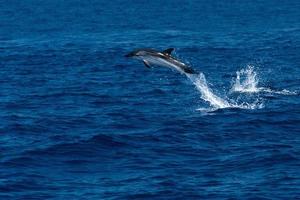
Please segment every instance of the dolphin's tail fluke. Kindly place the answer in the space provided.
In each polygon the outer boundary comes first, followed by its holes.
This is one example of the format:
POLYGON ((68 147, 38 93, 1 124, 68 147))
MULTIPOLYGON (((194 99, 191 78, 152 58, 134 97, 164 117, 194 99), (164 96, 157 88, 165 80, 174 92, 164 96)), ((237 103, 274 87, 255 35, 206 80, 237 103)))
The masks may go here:
POLYGON ((195 70, 188 66, 183 66, 182 69, 185 73, 190 74, 197 74, 199 73, 195 71, 195 70))

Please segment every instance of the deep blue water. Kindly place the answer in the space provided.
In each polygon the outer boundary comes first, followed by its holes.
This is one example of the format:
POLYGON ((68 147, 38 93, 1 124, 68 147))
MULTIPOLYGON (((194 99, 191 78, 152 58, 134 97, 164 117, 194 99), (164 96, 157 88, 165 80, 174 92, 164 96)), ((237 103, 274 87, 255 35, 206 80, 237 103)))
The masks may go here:
POLYGON ((168 0, 135 1, 23 0, 0 1, 0 174, 0 199, 209 199, 300 199, 300 1, 259 0, 239 1, 191 1, 168 0), (146 69, 141 62, 124 58, 125 54, 136 48, 145 47, 161 50, 172 47, 176 48, 174 56, 201 72, 205 78, 195 85, 183 75, 167 68, 157 67, 146 69))

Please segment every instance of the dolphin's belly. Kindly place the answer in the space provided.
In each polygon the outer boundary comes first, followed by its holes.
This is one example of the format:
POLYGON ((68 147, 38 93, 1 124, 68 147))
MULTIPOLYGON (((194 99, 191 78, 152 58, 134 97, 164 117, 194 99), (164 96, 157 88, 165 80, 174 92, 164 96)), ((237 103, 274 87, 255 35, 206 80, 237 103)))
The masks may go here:
POLYGON ((163 66, 171 68, 175 68, 176 70, 182 72, 180 73, 184 73, 184 71, 180 65, 182 64, 177 63, 179 64, 176 64, 174 63, 162 58, 146 57, 144 59, 149 62, 149 63, 154 65, 163 66))

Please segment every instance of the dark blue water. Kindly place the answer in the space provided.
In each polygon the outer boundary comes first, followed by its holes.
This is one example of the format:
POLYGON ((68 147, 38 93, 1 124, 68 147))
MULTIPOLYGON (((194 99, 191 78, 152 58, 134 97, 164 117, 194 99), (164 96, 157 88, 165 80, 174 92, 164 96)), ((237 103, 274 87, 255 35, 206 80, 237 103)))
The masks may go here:
POLYGON ((1 1, 0 8, 0 177, 0 199, 210 199, 300 199, 300 5, 299 1, 256 0, 242 1, 168 1, 109 1, 12 0, 1 1), (125 54, 136 48, 146 47, 161 50, 172 47, 176 48, 174 56, 204 74, 193 83, 187 77, 167 68, 157 67, 146 69, 141 62, 124 58, 125 54))

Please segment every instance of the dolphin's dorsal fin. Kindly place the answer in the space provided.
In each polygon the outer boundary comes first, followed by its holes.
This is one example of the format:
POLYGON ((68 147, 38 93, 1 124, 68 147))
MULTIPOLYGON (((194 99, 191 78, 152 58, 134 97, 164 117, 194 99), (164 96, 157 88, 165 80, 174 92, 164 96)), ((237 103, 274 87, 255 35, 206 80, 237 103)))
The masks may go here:
POLYGON ((145 60, 143 60, 144 65, 148 68, 151 68, 149 63, 145 60))
POLYGON ((165 50, 162 52, 162 53, 166 55, 171 55, 171 54, 174 49, 175 48, 169 48, 165 50))

